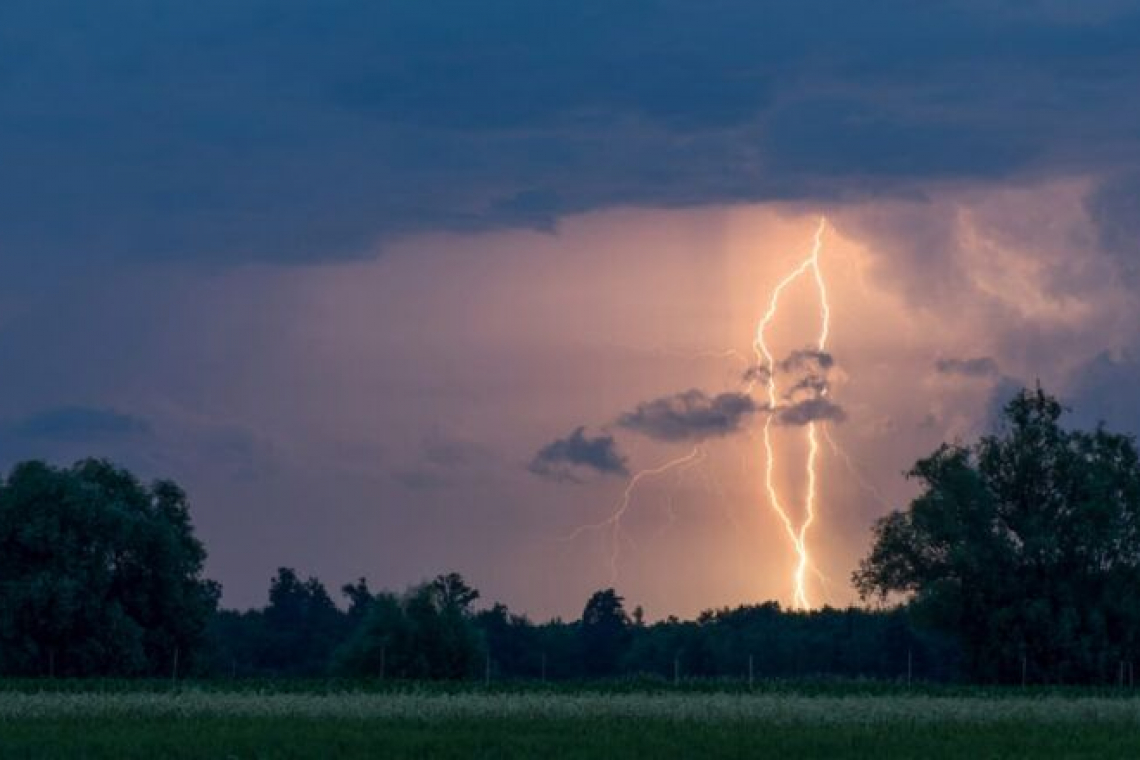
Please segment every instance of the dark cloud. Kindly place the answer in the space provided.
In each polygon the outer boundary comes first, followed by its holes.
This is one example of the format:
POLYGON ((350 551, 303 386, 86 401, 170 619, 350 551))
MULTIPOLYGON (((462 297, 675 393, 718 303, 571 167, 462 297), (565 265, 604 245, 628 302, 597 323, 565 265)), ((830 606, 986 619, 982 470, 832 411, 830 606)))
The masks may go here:
POLYGON ((1073 386, 1066 399, 1066 405, 1071 407, 1070 419, 1074 424, 1084 427, 1091 427, 1103 422, 1110 430, 1140 436, 1140 395, 1134 391, 1140 384, 1140 361, 1137 353, 1129 352, 1114 353, 1102 352, 1078 370, 1073 386))
POLYGON ((1087 210, 1097 228, 1100 247, 1117 258, 1123 272, 1131 281, 1136 282, 1140 277, 1140 173, 1133 172, 1114 175, 1102 182, 1087 199, 1087 210))
POLYGON ((782 372, 798 372, 803 371, 824 373, 834 365, 834 359, 829 352, 813 349, 799 349, 793 351, 783 360, 778 363, 782 372))
POLYGON ((556 440, 542 447, 528 465, 528 471, 545 478, 560 481, 579 481, 578 473, 584 470, 606 475, 628 475, 625 457, 619 453, 614 437, 607 435, 588 437, 583 427, 578 427, 567 436, 556 440))
POLYGON ((144 419, 109 408, 78 406, 63 406, 45 409, 0 423, 0 466, 6 467, 18 461, 41 459, 59 463, 69 463, 82 457, 97 456, 122 459, 136 453, 153 449, 157 440, 151 425, 144 419))
POLYGON ((683 392, 639 404, 635 409, 620 416, 617 421, 621 426, 655 439, 669 441, 698 440, 728 435, 738 431, 747 417, 759 409, 749 394, 731 392, 710 396, 697 389, 691 389, 683 392))
POLYGON ((764 384, 768 382, 770 375, 770 371, 766 366, 760 365, 754 365, 748 367, 744 372, 742 376, 742 382, 747 383, 764 384))
POLYGON ((2 432, 11 437, 28 439, 78 441, 100 438, 145 434, 150 432, 150 425, 144 420, 112 409, 75 406, 66 406, 41 411, 13 421, 2 426, 2 432))
POLYGON ((477 466, 493 459, 493 454, 483 445, 475 441, 441 435, 436 432, 424 439, 421 449, 424 461, 439 467, 456 468, 477 466))
POLYGON ((499 461, 498 457, 484 445, 474 441, 444 435, 435 430, 421 442, 418 461, 410 465, 394 469, 391 476, 406 488, 417 490, 438 489, 484 481, 492 474, 491 470, 499 461))
POLYGON ((823 396, 826 392, 828 388, 828 382, 825 376, 813 374, 809 374, 802 377, 789 388, 784 394, 785 400, 795 400, 801 398, 806 395, 811 398, 823 396))
MULTIPOLYGON (((267 1, 142 4, 125 0, 14 0, 0 6, 0 257, 38 266, 116 259, 301 261, 359 253, 374 242, 417 231, 523 225, 549 230, 559 215, 617 205, 675 206, 766 199, 829 201, 883 194, 917 196, 929 180, 1111 173, 1140 154, 1140 106, 1131 95, 1140 83, 1140 13, 1129 4, 986 3, 969 0, 942 3, 718 2, 715 9, 682 0, 534 2, 524 0, 280 3, 267 1)), ((1134 182, 1107 187, 1100 203, 1109 237, 1136 196, 1134 182)))
POLYGON ((999 366, 994 358, 986 356, 969 358, 939 358, 935 363, 935 369, 939 374, 978 378, 996 378, 999 374, 999 366))
POLYGON ((778 424, 790 426, 802 426, 815 421, 843 422, 846 418, 846 414, 841 407, 825 397, 815 396, 789 405, 781 408, 776 412, 776 420, 778 424))
MULTIPOLYGON (((823 378, 834 365, 834 357, 828 352, 815 349, 806 348, 794 350, 775 364, 780 371, 786 373, 807 373, 809 377, 823 378)), ((755 365, 747 368, 743 374, 742 379, 745 383, 766 383, 770 376, 770 371, 765 365, 755 365)))

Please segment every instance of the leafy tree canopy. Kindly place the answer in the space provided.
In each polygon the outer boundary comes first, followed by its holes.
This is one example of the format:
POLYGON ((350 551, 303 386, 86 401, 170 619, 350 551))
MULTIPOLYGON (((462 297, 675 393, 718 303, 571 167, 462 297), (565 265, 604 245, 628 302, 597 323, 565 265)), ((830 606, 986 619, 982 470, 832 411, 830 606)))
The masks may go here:
POLYGON ((1060 422, 1062 406, 1039 388, 1023 391, 1007 404, 1000 429, 971 446, 945 445, 916 464, 910 474, 921 486, 920 494, 905 511, 895 511, 875 524, 873 546, 852 578, 864 598, 900 595, 909 599, 920 618, 959 638, 968 673, 977 679, 1014 681, 1024 677, 1039 681, 1107 680, 1121 663, 1140 654, 1140 540, 1140 471, 1134 439, 1097 429, 1090 432, 1065 429, 1060 422))
POLYGON ((202 576, 206 550, 193 534, 185 492, 168 480, 144 486, 130 473, 107 462, 91 458, 64 469, 33 461, 17 465, 0 485, 0 667, 5 674, 120 675, 170 673, 177 657, 188 667, 202 640, 206 624, 216 607, 221 587, 202 576))

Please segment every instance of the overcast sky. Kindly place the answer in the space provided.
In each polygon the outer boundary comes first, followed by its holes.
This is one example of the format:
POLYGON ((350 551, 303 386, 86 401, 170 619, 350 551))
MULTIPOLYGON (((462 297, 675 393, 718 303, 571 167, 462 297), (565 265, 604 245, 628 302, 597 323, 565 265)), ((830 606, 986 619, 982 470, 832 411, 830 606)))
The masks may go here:
MULTIPOLYGON (((912 494, 901 472, 943 440, 968 440, 989 428, 996 407, 1020 384, 1040 381, 1073 408, 1072 421, 1140 433, 1140 11, 1130 2, 757 2, 753 0, 399 0, 138 2, 134 0, 14 0, 0 4, 0 468, 33 456, 67 464, 84 455, 108 456, 147 477, 172 477, 189 490, 195 521, 229 605, 261 604, 274 569, 287 564, 336 586, 360 576, 392 589, 455 568, 491 598, 538 617, 577 615, 590 591, 612 583, 652 618, 771 598, 790 603, 790 549, 763 493, 762 421, 778 413, 779 482, 793 504, 802 502, 803 414, 816 415, 840 448, 823 448, 812 599, 842 605, 873 519, 912 494), (772 287, 809 252, 819 216, 829 218, 820 260, 832 300, 828 355, 795 362, 806 396, 822 377, 829 405, 772 410, 746 391, 754 332, 772 287), (634 472, 692 455, 686 466, 639 482, 627 511, 613 577, 611 533, 574 529, 606 520, 634 472)), ((820 325, 816 294, 804 281, 789 291, 770 335, 781 360, 814 343, 820 325)))

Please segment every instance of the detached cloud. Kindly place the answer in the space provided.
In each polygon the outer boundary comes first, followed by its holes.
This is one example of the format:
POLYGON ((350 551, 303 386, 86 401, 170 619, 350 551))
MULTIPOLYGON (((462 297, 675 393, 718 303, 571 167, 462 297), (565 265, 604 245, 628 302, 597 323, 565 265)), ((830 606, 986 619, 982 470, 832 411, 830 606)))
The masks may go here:
POLYGON ((584 427, 578 427, 567 436, 556 440, 542 447, 530 462, 527 469, 538 476, 557 481, 579 481, 578 472, 584 469, 605 475, 628 475, 625 457, 618 452, 615 439, 610 435, 586 436, 584 427))
POLYGON ((468 485, 487 480, 491 475, 491 470, 498 462, 495 453, 483 445, 475 441, 443 435, 437 431, 433 431, 421 443, 418 460, 410 465, 395 469, 391 474, 396 481, 407 488, 417 490, 437 489, 463 485, 468 485))
POLYGON ((779 362, 779 368, 784 372, 793 372, 804 371, 820 373, 826 373, 834 364, 834 357, 829 352, 813 349, 800 349, 793 351, 783 360, 779 362))
POLYGON ((3 432, 12 437, 22 438, 64 440, 85 440, 96 437, 120 436, 150 433, 150 425, 140 418, 110 409, 75 406, 66 406, 40 411, 4 425, 3 432))
POLYGON ((802 426, 814 421, 822 421, 841 422, 846 419, 846 413, 841 407, 825 397, 820 396, 810 398, 779 409, 776 414, 776 420, 778 424, 788 426, 802 426))
POLYGON ((993 378, 998 376, 1000 371, 997 362, 991 357, 984 356, 964 359, 954 358, 940 358, 935 363, 935 369, 939 374, 976 378, 993 378))
POLYGON ((691 389, 686 391, 639 404, 635 409, 620 416, 617 421, 619 425, 657 440, 670 441, 700 440, 728 435, 738 431, 747 417, 760 409, 751 397, 742 393, 729 392, 710 397, 698 389, 691 389))
POLYGON ((771 374, 768 368, 762 365, 752 365, 745 370, 742 376, 743 383, 767 384, 771 374))
POLYGON ((43 410, 0 422, 0 464, 7 466, 17 461, 36 459, 64 462, 87 456, 103 456, 135 462, 130 455, 153 451, 158 441, 149 422, 141 418, 112 409, 81 406, 62 406, 43 410))
POLYGON ((822 396, 828 387, 828 381, 823 375, 810 374, 803 377, 789 388, 784 394, 785 400, 794 400, 805 395, 805 394, 812 398, 822 396))

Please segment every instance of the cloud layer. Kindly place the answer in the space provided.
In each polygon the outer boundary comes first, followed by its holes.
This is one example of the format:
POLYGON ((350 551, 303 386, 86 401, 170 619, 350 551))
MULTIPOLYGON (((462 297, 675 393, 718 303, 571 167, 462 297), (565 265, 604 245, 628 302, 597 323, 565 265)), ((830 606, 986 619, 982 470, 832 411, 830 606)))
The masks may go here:
POLYGON ((568 435, 543 446, 535 455, 528 466, 529 471, 543 478, 559 481, 578 481, 581 473, 587 471, 605 475, 628 475, 625 458, 619 452, 614 438, 608 435, 590 436, 586 435, 584 427, 578 427, 568 435))
POLYGON ((0 234, 2 256, 43 267, 78 260, 304 261, 349 255, 408 232, 514 226, 548 228, 564 214, 622 205, 675 206, 770 199, 829 201, 884 195, 913 196, 930 182, 1086 173, 1105 178, 1092 203, 1105 242, 1135 261, 1136 176, 1118 171, 1139 158, 1140 12, 1125 2, 1062 4, 1046 0, 1003 6, 981 2, 840 4, 812 0, 795 4, 730 0, 715 6, 664 0, 621 6, 601 0, 536 4, 520 0, 297 3, 203 1, 192 5, 18 0, 0 8, 0 202, 6 210, 0 234))

